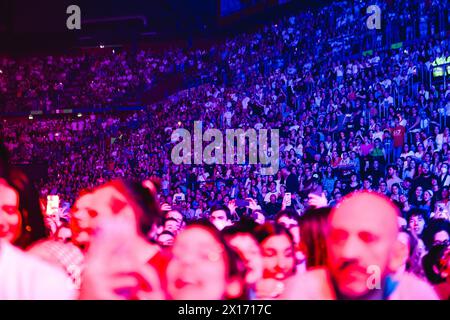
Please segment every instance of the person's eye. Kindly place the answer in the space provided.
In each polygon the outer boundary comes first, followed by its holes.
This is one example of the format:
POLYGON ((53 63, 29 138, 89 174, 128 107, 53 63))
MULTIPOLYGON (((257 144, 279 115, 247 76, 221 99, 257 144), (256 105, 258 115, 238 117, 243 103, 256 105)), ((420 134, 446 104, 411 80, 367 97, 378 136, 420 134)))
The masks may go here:
POLYGON ((375 235, 368 232, 361 232, 359 235, 360 239, 364 242, 366 243, 370 243, 375 241, 378 240, 378 237, 375 235))
POLYGON ((5 206, 4 208, 3 206, 3 211, 9 215, 13 215, 18 213, 17 208, 12 206, 5 206))
POLYGON ((284 254, 285 257, 290 258, 293 256, 293 253, 292 249, 289 249, 285 251, 284 254))
POLYGON ((336 243, 337 244, 343 241, 345 241, 348 236, 348 235, 346 232, 342 231, 333 231, 332 233, 331 231, 330 238, 332 243, 336 243))
POLYGON ((275 250, 271 250, 271 249, 269 250, 265 250, 263 253, 264 256, 267 257, 274 257, 276 254, 275 250))

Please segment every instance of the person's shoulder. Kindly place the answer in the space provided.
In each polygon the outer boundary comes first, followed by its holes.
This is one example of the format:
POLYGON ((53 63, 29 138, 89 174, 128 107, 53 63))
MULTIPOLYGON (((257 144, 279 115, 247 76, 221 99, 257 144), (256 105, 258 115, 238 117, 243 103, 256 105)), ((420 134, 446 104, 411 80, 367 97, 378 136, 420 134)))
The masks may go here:
POLYGON ((29 299, 73 299, 75 294, 72 282, 68 276, 61 269, 46 262, 40 258, 25 252, 9 244, 3 243, 1 250, 4 250, 4 254, 14 271, 15 275, 11 274, 11 276, 19 278, 32 287, 29 299))
POLYGON ((285 281, 285 289, 281 298, 287 300, 335 300, 335 295, 334 291, 332 288, 331 282, 328 271, 324 268, 314 268, 302 273, 297 274, 285 281))
POLYGON ((398 285, 396 289, 393 293, 389 298, 391 300, 439 300, 437 293, 431 285, 425 281, 410 273, 404 273, 401 277, 398 285))

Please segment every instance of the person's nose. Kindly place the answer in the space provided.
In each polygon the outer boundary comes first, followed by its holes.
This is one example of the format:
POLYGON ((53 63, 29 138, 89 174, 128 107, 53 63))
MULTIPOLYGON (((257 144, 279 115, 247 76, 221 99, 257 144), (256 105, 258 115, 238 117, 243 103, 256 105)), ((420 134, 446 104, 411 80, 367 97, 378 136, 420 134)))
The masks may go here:
POLYGON ((284 256, 278 256, 277 261, 277 265, 280 270, 283 270, 287 268, 288 264, 288 258, 287 258, 284 256))
POLYGON ((193 266, 195 261, 195 259, 193 255, 191 254, 184 254, 179 257, 178 256, 178 260, 180 264, 183 268, 187 268, 193 266))
POLYGON ((342 258, 350 260, 353 259, 358 259, 363 253, 365 249, 361 241, 355 236, 352 236, 348 238, 348 239, 345 243, 342 248, 341 255, 342 253, 342 258))

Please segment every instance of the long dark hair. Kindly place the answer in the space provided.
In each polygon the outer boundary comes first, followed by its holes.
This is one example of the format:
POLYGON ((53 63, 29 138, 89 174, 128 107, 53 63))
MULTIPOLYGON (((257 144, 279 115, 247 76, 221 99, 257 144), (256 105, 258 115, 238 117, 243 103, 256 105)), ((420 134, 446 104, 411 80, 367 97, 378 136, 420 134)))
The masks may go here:
POLYGON ((19 210, 22 222, 20 236, 12 243, 16 246, 24 249, 36 242, 49 236, 49 232, 45 225, 44 219, 39 201, 39 196, 37 191, 33 186, 27 175, 26 175, 21 171, 12 167, 9 162, 9 156, 5 147, 0 142, 0 178, 3 178, 7 184, 17 191, 19 198, 19 210))
POLYGON ((39 195, 36 189, 32 185, 28 178, 24 173, 14 170, 10 177, 10 185, 19 192, 19 211, 22 217, 22 229, 19 238, 12 244, 24 249, 38 241, 48 237, 50 233, 48 229, 46 228, 44 219, 39 200, 39 195))
MULTIPOLYGON (((260 244, 270 237, 280 235, 285 235, 288 237, 291 247, 293 254, 294 263, 295 261, 295 244, 291 233, 284 226, 274 223, 268 222, 264 224, 257 227, 254 231, 255 237, 260 244)), ((295 262, 292 274, 295 274, 295 262)))
POLYGON ((328 218, 332 209, 327 207, 328 208, 308 209, 299 219, 299 223, 301 238, 301 246, 306 256, 306 267, 310 268, 318 266, 325 266, 327 259, 327 254, 326 237, 328 233, 328 218))
POLYGON ((152 230, 153 226, 160 225, 162 222, 163 217, 156 194, 160 186, 158 180, 148 180, 148 181, 152 187, 146 187, 146 184, 135 181, 119 180, 121 179, 109 182, 102 186, 103 187, 111 185, 124 195, 130 203, 134 210, 138 226, 138 229, 147 240, 153 240, 148 238, 149 234, 152 230))

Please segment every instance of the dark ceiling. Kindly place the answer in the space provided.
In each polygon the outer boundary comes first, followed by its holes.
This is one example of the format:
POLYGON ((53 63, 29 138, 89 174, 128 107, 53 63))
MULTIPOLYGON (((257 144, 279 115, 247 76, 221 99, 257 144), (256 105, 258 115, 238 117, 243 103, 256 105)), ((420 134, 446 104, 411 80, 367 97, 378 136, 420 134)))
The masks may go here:
POLYGON ((132 40, 141 35, 154 37, 195 32, 212 23, 216 12, 216 6, 217 0, 41 0, 37 1, 23 0, 0 0, 0 43, 1 49, 10 48, 8 49, 35 47, 38 42, 43 46, 85 45, 89 44, 88 38, 97 43, 100 38, 107 42, 116 41, 121 41, 121 38, 132 40), (77 4, 81 10, 82 31, 69 31, 66 27, 66 20, 69 16, 66 12, 67 6, 77 4), (118 21, 113 19, 127 17, 118 21), (105 22, 105 18, 110 20, 105 22))
MULTIPOLYGON (((277 9, 288 11, 291 5, 311 7, 315 1, 308 4, 302 1, 290 0, 238 0, 0 0, 0 52, 15 54, 28 54, 34 51, 42 51, 53 52, 62 51, 76 47, 89 47, 103 45, 129 44, 133 45, 143 40, 151 40, 153 43, 161 39, 170 41, 174 38, 185 40, 199 34, 214 37, 217 32, 222 32, 224 28, 219 19, 221 1, 239 2, 245 4, 259 5, 263 8, 259 22, 264 21, 270 16, 275 16, 277 9), (81 10, 81 30, 67 30, 66 21, 69 16, 66 11, 69 5, 78 5, 81 10), (290 4, 277 7, 280 2, 290 4)), ((231 20, 231 27, 239 31, 240 24, 256 25, 259 21, 244 21, 245 14, 231 20)), ((255 20, 257 15, 252 13, 255 20)), ((329 0, 322 0, 322 4, 329 0)))

